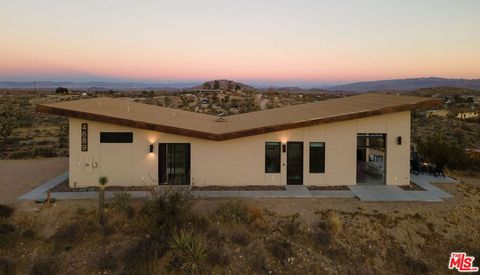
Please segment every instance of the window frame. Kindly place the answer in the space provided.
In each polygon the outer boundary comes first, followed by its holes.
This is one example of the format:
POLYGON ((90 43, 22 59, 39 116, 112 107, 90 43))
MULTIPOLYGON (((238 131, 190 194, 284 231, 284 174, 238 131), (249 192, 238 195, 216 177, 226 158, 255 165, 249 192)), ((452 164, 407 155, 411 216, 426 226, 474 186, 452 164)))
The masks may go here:
POLYGON ((310 142, 309 145, 309 173, 314 174, 324 174, 326 169, 326 143, 324 142, 310 142), (323 165, 320 167, 316 167, 312 165, 316 162, 313 161, 314 154, 313 156, 312 145, 314 144, 323 144, 323 165))
POLYGON ((282 173, 281 172, 281 142, 265 142, 265 149, 264 153, 265 159, 265 165, 264 169, 266 174, 282 173), (278 167, 274 167, 278 169, 270 170, 269 172, 268 168, 269 168, 267 164, 268 159, 267 152, 267 146, 269 146, 270 145, 275 145, 278 147, 278 151, 275 162, 276 161, 278 161, 278 167))

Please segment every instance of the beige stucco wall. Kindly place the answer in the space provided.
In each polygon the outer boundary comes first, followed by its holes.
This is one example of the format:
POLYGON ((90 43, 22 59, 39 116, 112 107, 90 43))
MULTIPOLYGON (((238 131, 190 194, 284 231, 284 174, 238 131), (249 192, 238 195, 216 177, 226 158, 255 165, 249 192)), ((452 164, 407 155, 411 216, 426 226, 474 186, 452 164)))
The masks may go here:
POLYGON ((194 185, 225 185, 229 186, 248 185, 286 185, 286 153, 282 153, 282 161, 281 174, 266 174, 264 154, 266 141, 304 141, 304 185, 356 185, 356 133, 387 133, 386 183, 392 185, 404 185, 409 183, 410 111, 314 126, 224 141, 212 141, 139 129, 72 118, 70 120, 70 185, 78 187, 97 185, 97 181, 100 176, 108 176, 110 185, 150 185, 157 184, 158 174, 158 143, 191 143, 191 180, 194 185), (325 174, 309 174, 309 142, 325 142, 326 150, 325 174), (134 139, 132 144, 100 144, 100 131, 133 131, 134 139), (88 152, 81 152, 80 138, 82 121, 88 123, 88 152), (396 145, 397 136, 402 136, 402 145, 396 145), (154 153, 149 153, 149 144, 154 144, 154 153), (91 162, 90 167, 85 166, 91 162))

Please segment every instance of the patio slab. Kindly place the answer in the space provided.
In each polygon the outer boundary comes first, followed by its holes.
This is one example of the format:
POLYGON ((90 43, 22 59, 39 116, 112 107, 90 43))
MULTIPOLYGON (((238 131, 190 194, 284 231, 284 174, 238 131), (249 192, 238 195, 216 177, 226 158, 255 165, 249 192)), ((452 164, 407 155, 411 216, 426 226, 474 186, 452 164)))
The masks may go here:
POLYGON ((431 175, 427 174, 421 174, 417 175, 411 174, 411 181, 413 182, 427 191, 441 198, 450 198, 454 197, 452 195, 433 185, 430 183, 449 183, 453 184, 458 182, 456 180, 448 177, 435 177, 431 175))
POLYGON ((385 185, 381 186, 375 185, 368 186, 367 184, 362 186, 349 186, 350 190, 362 201, 373 202, 381 202, 404 201, 420 201, 437 202, 441 202, 442 199, 429 192, 425 191, 406 191, 396 186, 391 186, 385 185))

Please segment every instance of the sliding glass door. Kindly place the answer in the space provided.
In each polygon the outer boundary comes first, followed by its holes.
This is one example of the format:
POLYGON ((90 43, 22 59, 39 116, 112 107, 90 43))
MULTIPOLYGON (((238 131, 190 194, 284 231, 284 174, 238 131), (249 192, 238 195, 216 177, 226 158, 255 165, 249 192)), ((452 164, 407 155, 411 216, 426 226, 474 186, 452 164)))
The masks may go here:
POLYGON ((186 143, 159 143, 159 184, 185 185, 190 185, 190 144, 186 143))
POLYGON ((357 136, 357 184, 376 185, 380 185, 385 184, 385 174, 386 142, 386 135, 379 133, 359 133, 357 136))

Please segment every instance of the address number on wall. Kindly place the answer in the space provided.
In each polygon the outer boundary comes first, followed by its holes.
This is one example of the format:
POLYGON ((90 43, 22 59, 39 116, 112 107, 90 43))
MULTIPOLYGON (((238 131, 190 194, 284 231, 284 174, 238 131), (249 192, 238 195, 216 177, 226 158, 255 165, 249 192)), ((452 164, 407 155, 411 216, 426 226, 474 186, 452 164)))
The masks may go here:
POLYGON ((85 151, 84 152, 88 151, 88 124, 86 123, 82 123, 81 126, 81 151, 85 151))

